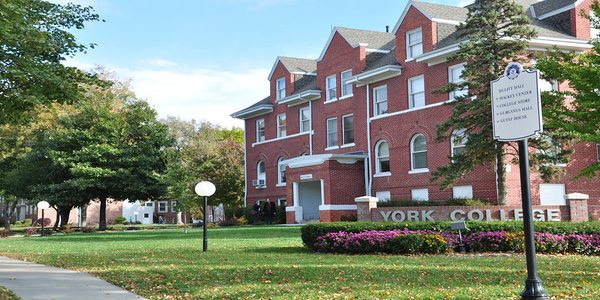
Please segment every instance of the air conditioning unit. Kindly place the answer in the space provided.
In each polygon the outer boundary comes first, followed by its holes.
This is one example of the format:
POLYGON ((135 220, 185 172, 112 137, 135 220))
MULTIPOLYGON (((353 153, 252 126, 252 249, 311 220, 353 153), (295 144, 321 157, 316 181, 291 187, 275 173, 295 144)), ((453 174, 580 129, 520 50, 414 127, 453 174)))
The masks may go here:
POLYGON ((256 179, 252 180, 252 185, 255 187, 260 187, 265 186, 265 180, 263 179, 256 179))

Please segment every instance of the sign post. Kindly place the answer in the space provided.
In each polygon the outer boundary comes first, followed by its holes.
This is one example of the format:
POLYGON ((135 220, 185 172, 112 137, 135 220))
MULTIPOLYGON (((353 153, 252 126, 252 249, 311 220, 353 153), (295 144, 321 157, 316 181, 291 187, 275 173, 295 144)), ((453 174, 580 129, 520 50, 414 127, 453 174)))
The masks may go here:
POLYGON ((535 250, 535 240, 532 211, 528 148, 528 138, 543 131, 541 101, 538 82, 540 77, 537 71, 524 70, 519 63, 513 62, 508 65, 503 76, 496 80, 491 82, 492 114, 494 138, 500 141, 517 141, 519 150, 519 160, 525 243, 527 267, 527 278, 525 282, 525 288, 521 293, 522 299, 550 299, 537 274, 537 264, 535 250))

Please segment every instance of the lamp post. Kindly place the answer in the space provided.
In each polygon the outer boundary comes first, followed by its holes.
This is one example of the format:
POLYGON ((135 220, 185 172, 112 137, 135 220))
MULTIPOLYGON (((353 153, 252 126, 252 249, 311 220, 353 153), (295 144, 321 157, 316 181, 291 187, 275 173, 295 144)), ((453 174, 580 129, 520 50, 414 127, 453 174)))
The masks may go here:
POLYGON ((42 229, 41 234, 42 238, 44 235, 44 228, 45 218, 44 213, 45 209, 49 208, 50 204, 46 201, 41 201, 37 203, 37 208, 42 210, 42 218, 41 225, 42 229))
POLYGON ((215 185, 208 181, 200 181, 195 187, 195 191, 198 196, 204 197, 203 210, 203 253, 207 252, 207 201, 208 197, 213 195, 215 193, 216 189, 215 185))

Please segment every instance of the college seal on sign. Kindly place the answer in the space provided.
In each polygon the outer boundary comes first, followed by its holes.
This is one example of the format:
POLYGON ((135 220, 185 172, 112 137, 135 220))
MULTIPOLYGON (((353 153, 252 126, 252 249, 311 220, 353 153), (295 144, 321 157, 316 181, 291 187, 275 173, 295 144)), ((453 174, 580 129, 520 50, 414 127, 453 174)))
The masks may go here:
POLYGON ((505 71, 505 76, 510 79, 513 80, 517 78, 520 74, 522 71, 522 67, 519 63, 515 62, 511 62, 507 67, 505 71))

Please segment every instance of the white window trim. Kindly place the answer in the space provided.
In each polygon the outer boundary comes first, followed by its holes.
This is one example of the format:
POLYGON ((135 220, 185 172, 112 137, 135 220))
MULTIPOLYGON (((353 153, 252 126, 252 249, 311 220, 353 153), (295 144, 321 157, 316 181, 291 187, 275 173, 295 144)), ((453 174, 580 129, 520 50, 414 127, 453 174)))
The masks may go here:
POLYGON ((279 100, 285 98, 286 92, 286 82, 285 77, 283 77, 276 80, 276 100, 279 100), (282 97, 280 96, 280 92, 282 91, 284 92, 284 96, 282 97), (281 86, 280 82, 283 82, 283 86, 281 86))
MULTIPOLYGON (((355 141, 352 142, 353 143, 346 143, 345 139, 344 141, 345 133, 345 129, 344 118, 349 117, 353 117, 353 114, 345 114, 347 115, 342 115, 342 143, 341 148, 351 147, 349 146, 354 145, 355 145, 355 141)), ((355 131, 353 127, 352 132, 353 130, 353 136, 354 140, 355 140, 354 131, 355 131)), ((354 119, 353 121, 353 126, 354 124, 354 119)))
POLYGON ((177 201, 173 200, 171 202, 171 212, 176 212, 176 207, 178 203, 177 201), (175 203, 175 205, 172 204, 175 203))
POLYGON ((330 75, 325 78, 326 84, 326 94, 325 103, 328 103, 333 102, 338 100, 337 97, 337 75, 335 74, 331 74, 333 75, 330 75), (329 79, 332 78, 333 78, 336 86, 334 87, 335 91, 335 95, 332 96, 334 97, 331 97, 330 92, 329 79))
POLYGON ((411 51, 410 50, 411 46, 415 46, 414 45, 410 45, 410 41, 409 36, 414 33, 421 31, 421 50, 422 54, 424 53, 423 44, 423 32, 422 27, 420 27, 406 32, 406 38, 405 36, 406 46, 406 62, 411 61, 415 59, 415 58, 420 55, 414 56, 413 56, 411 51))
POLYGON ((261 180, 261 174, 264 174, 263 179, 265 183, 263 186, 257 186, 256 189, 259 189, 266 188, 267 184, 266 179, 267 178, 266 173, 266 162, 262 159, 258 161, 256 165, 256 178, 257 180, 261 180), (260 171, 260 167, 259 167, 261 163, 264 165, 264 173, 261 173, 260 171))
POLYGON ((256 147, 255 146, 273 142, 278 141, 289 139, 310 134, 314 134, 314 131, 310 131, 312 132, 303 132, 295 134, 289 135, 284 136, 286 137, 277 138, 269 140, 266 140, 262 142, 254 143, 253 142, 252 147, 256 147))
MULTIPOLYGON (((466 65, 466 63, 462 63, 458 64, 448 67, 448 82, 451 83, 460 83, 464 82, 464 79, 461 78, 462 81, 458 82, 454 82, 452 81, 453 79, 452 72, 453 70, 463 68, 463 72, 466 65)), ((452 91, 450 92, 449 93, 449 101, 451 101, 455 100, 455 93, 458 91, 452 91)), ((467 92, 468 94, 468 89, 464 89, 459 91, 463 92, 467 92)))
POLYGON ((338 146, 330 146, 332 147, 328 147, 323 150, 328 151, 340 149, 340 147, 338 146))
POLYGON ((429 170, 426 166, 426 168, 415 168, 414 165, 415 161, 414 160, 414 153, 415 155, 414 146, 414 142, 418 136, 423 136, 424 139, 425 137, 425 142, 426 150, 418 152, 419 153, 425 152, 427 157, 427 141, 426 136, 420 133, 416 133, 411 139, 410 142, 410 151, 411 169, 408 174, 416 174, 429 172, 429 170))
POLYGON ((425 202, 429 201, 429 192, 428 188, 418 188, 414 189, 411 189, 411 200, 414 201, 425 202), (417 191, 424 191, 422 190, 426 191, 426 199, 419 199, 414 197, 414 192, 417 191))
POLYGON ((380 140, 375 146, 375 172, 374 177, 380 177, 391 176, 391 161, 389 153, 390 153, 389 144, 388 142, 384 140, 380 140), (387 159, 388 157, 388 162, 390 162, 390 171, 383 172, 381 171, 380 162, 379 162, 381 158, 379 155, 379 147, 380 149, 382 143, 386 143, 388 147, 388 154, 387 159))
POLYGON ((159 213, 168 213, 169 209, 168 205, 168 201, 159 201, 158 204, 157 208, 159 213), (165 208, 163 211, 161 208, 161 204, 163 204, 164 202, 165 208))
POLYGON ((376 116, 380 116, 388 114, 389 110, 389 94, 387 90, 387 84, 385 85, 383 85, 373 88, 373 111, 374 117, 376 116), (384 101, 377 102, 377 96, 376 98, 377 92, 378 90, 382 90, 380 89, 386 89, 386 93, 388 96, 385 101, 388 106, 387 112, 385 113, 378 114, 378 108, 377 104, 382 102, 384 101))
POLYGON ((284 158, 283 156, 278 159, 277 168, 277 185, 275 186, 279 187, 286 186, 286 182, 284 182, 282 181, 281 170, 281 162, 285 160, 285 156, 284 158))
POLYGON ((257 143, 264 142, 266 139, 265 130, 266 128, 265 123, 265 119, 263 118, 259 119, 257 119, 255 124, 256 126, 256 141, 257 143), (261 122, 261 120, 263 125, 262 128, 262 132, 263 134, 264 140, 261 141, 260 138, 260 133, 261 131, 259 131, 259 122, 261 122))
POLYGON ((468 140, 468 138, 466 134, 466 129, 457 129, 452 132, 450 139, 450 147, 451 145, 450 151, 451 157, 454 157, 455 156, 454 151, 455 148, 464 148, 466 147, 466 143, 468 140), (463 145, 459 147, 455 146, 455 142, 454 142, 457 135, 459 135, 461 131, 464 136, 462 142, 465 144, 461 144, 463 145))
POLYGON ((277 115, 277 138, 282 138, 286 136, 287 136, 287 118, 286 113, 282 113, 277 115), (285 133, 282 133, 281 130, 282 124, 281 126, 280 120, 281 122, 281 117, 286 120, 285 129, 285 133))
POLYGON ((329 150, 335 147, 335 149, 339 148, 339 133, 337 121, 337 117, 332 117, 334 118, 327 118, 326 121, 326 144, 327 148, 324 150, 329 150), (330 129, 329 122, 331 120, 335 120, 336 126, 336 131, 335 131, 337 138, 337 142, 335 145, 331 144, 330 143, 330 129))
POLYGON ((311 131, 310 130, 310 124, 311 120, 310 107, 307 106, 299 109, 299 133, 303 133, 311 131), (307 131, 304 131, 303 128, 303 121, 308 121, 309 125, 309 127, 307 131), (303 113, 301 113, 305 110, 308 111, 308 119, 304 120, 302 119, 303 113))
POLYGON ((348 69, 348 70, 343 71, 340 73, 341 85, 341 97, 338 99, 341 100, 346 99, 352 97, 353 97, 353 89, 354 85, 353 84, 349 84, 350 86, 350 93, 348 94, 344 94, 344 87, 345 85, 344 80, 342 75, 345 73, 351 72, 350 73, 350 77, 346 79, 347 81, 351 79, 353 74, 352 73, 352 69, 348 69))
POLYGON ((287 198, 283 197, 279 198, 277 200, 277 206, 284 206, 280 204, 282 203, 281 202, 282 200, 287 202, 287 198))
POLYGON ((407 84, 408 82, 408 105, 409 109, 415 109, 419 108, 424 107, 427 105, 426 95, 425 88, 425 79, 424 75, 420 75, 418 76, 412 77, 408 79, 407 84), (412 95, 415 94, 412 90, 412 82, 421 79, 422 79, 423 83, 423 105, 421 106, 413 106, 412 103, 412 95))
POLYGON ((345 148, 357 146, 356 145, 355 143, 350 143, 348 144, 344 144, 339 147, 340 148, 345 148))
POLYGON ((379 202, 390 202, 391 200, 391 195, 390 191, 377 191, 375 194, 376 198, 378 198, 379 202), (387 195, 388 197, 381 199, 379 195, 387 195))

